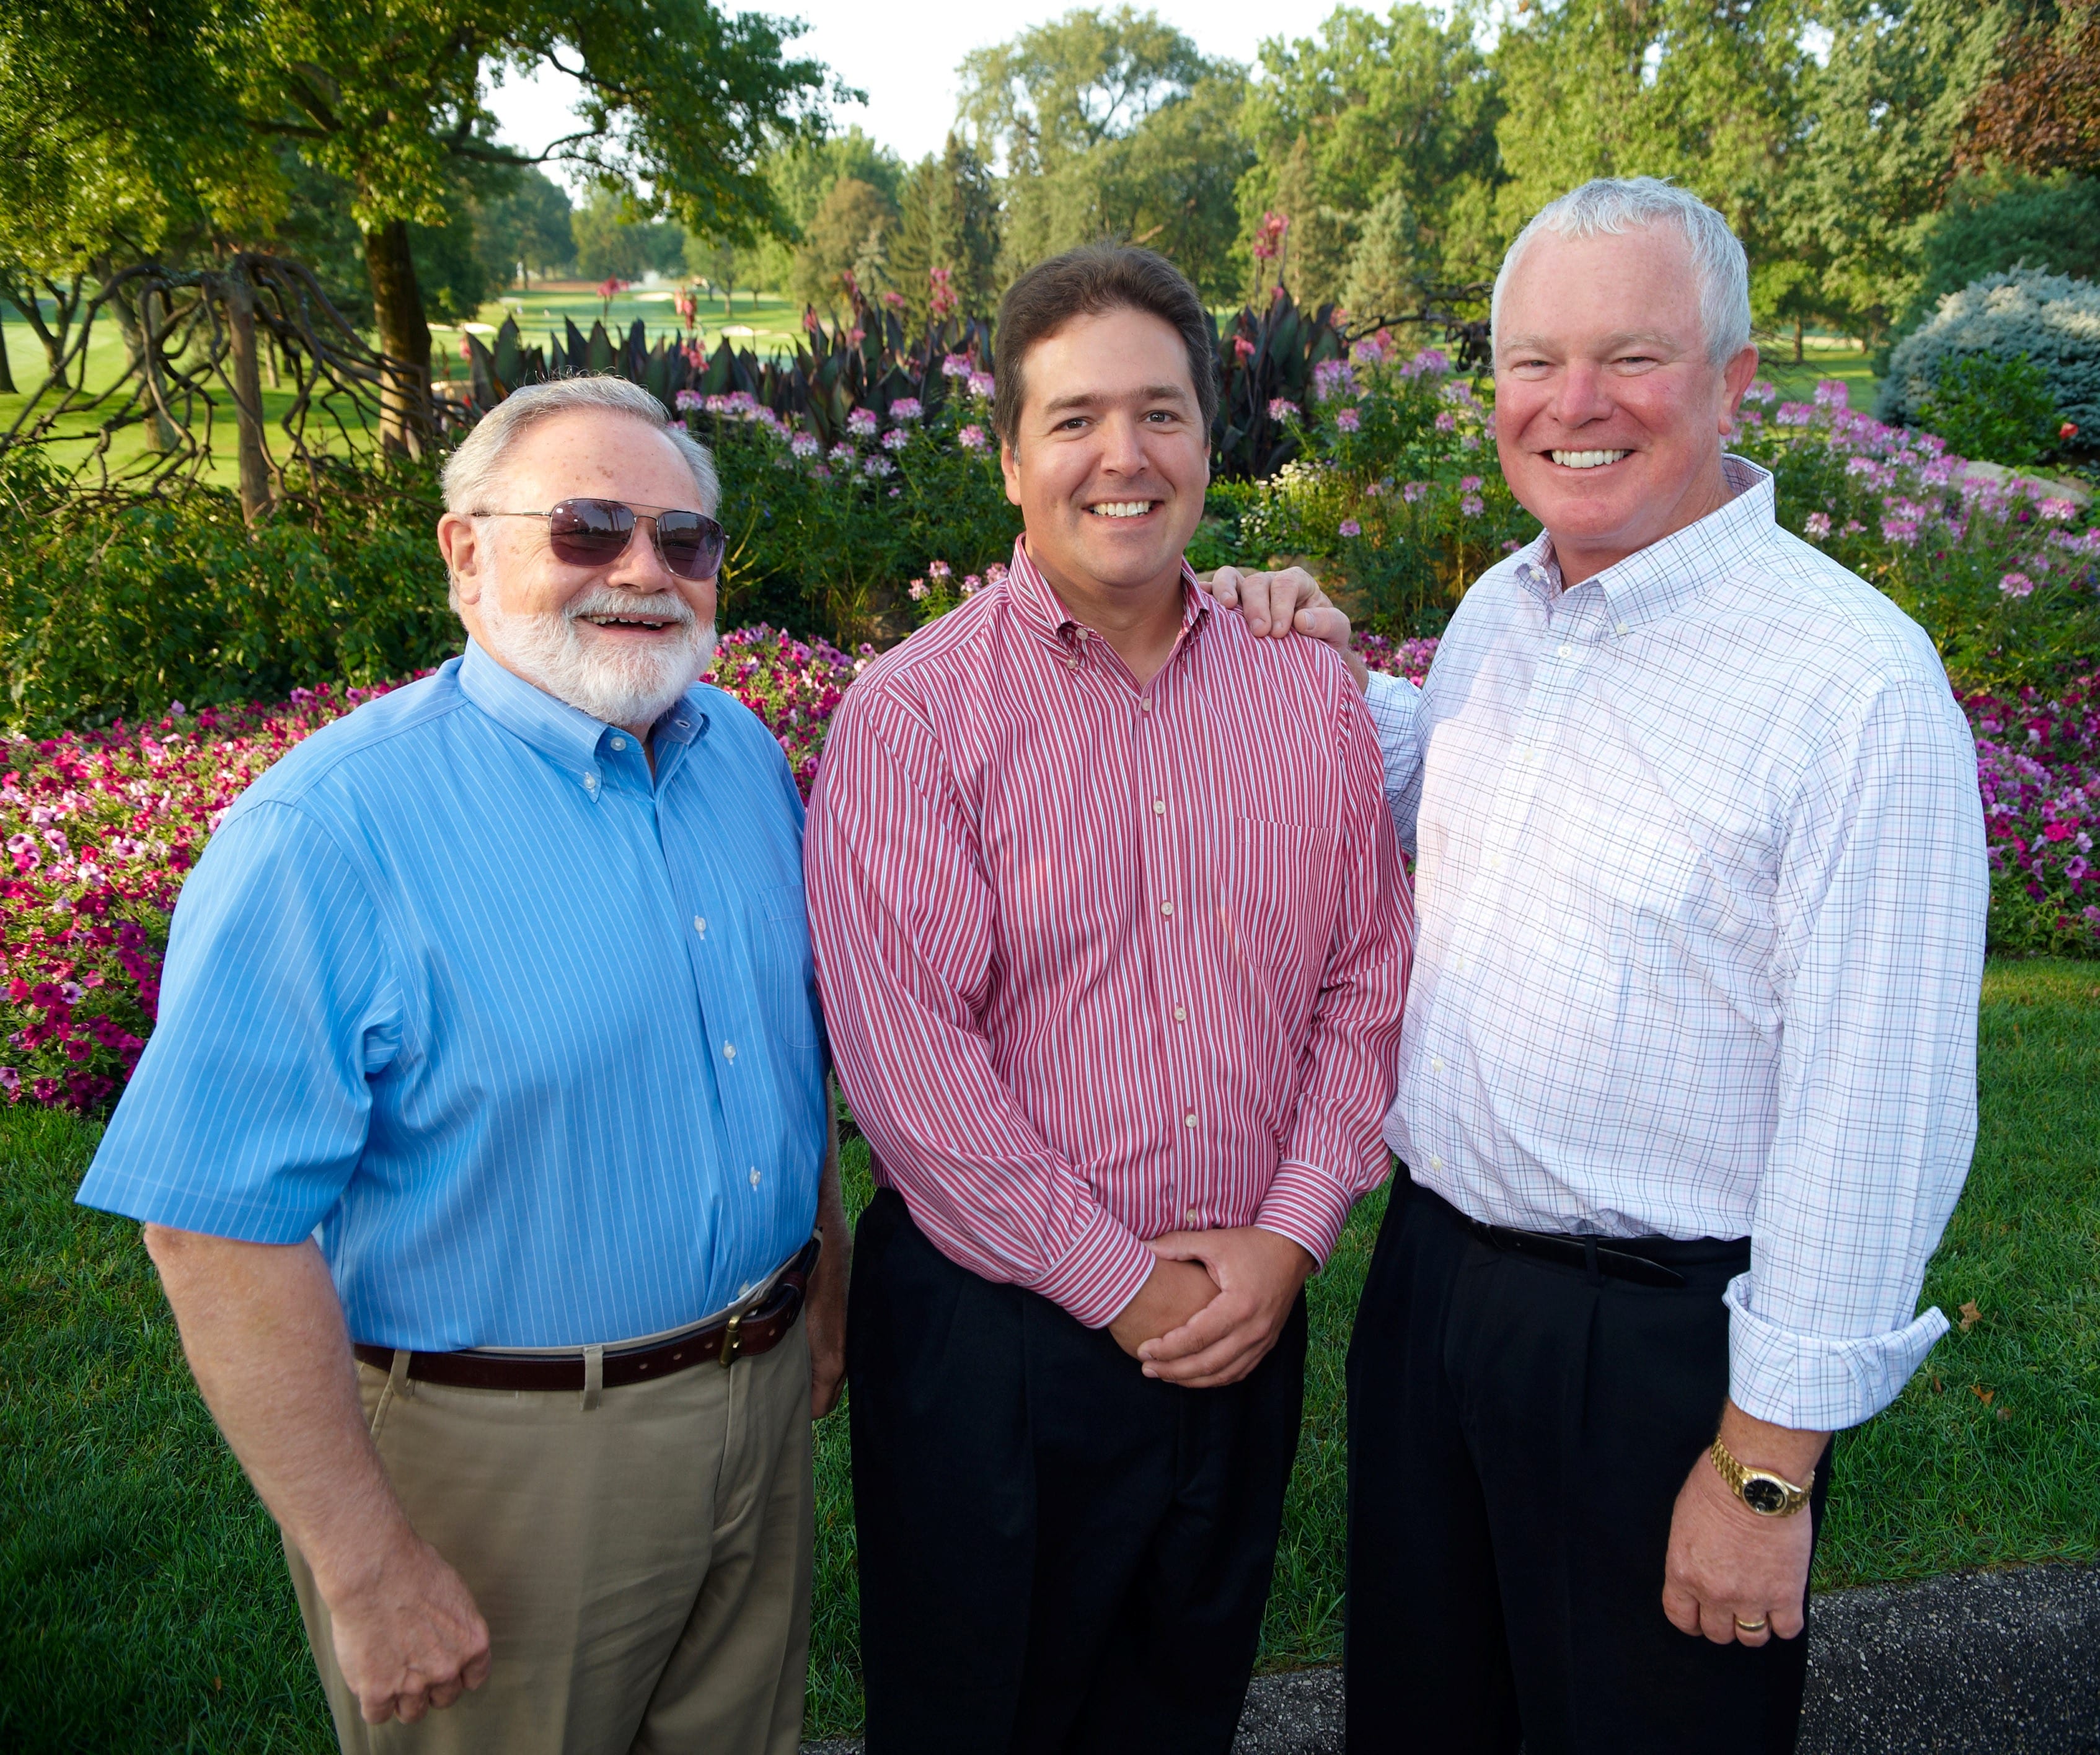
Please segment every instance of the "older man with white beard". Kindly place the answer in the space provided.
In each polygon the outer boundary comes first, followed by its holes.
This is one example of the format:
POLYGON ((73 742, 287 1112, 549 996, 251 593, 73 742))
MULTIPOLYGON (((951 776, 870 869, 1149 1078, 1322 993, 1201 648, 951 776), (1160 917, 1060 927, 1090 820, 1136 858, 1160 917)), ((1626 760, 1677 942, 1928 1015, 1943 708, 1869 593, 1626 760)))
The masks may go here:
POLYGON ((157 1028, 80 1193, 82 1202, 141 1219, 205 1400, 278 1523, 343 1750, 693 1750, 789 1755, 801 1731, 813 1529, 809 1422, 835 1400, 841 1372, 845 1252, 801 884, 802 808, 782 752, 742 705, 694 680, 710 653, 721 536, 711 461, 640 388, 579 378, 519 391, 484 419, 449 460, 439 536, 470 643, 464 656, 315 734, 241 797, 207 848, 174 915, 157 1028))

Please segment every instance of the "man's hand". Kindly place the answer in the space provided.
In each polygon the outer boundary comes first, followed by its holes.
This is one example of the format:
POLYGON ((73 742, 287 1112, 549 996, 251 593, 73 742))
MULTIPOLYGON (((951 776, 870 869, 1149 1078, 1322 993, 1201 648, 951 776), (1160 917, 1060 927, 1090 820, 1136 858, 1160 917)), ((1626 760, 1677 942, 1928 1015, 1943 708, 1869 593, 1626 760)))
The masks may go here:
POLYGON ((1166 1262, 1200 1262, 1219 1288, 1217 1296, 1182 1324, 1138 1350, 1147 1374, 1188 1387, 1222 1387, 1249 1374, 1273 1347, 1304 1283, 1318 1263, 1302 1246, 1278 1233, 1252 1226, 1171 1233, 1154 1240, 1149 1246, 1166 1262))
POLYGON ((1239 607, 1251 630, 1258 636, 1299 633, 1335 646, 1361 690, 1367 686, 1368 668, 1351 645, 1352 630, 1348 617, 1329 600, 1313 576, 1304 568, 1295 567, 1277 571, 1247 571, 1228 566, 1219 569, 1206 588, 1220 605, 1239 607))
POLYGON ((1110 1325, 1110 1333, 1121 1347, 1134 1358, 1143 1358, 1142 1348, 1181 1326, 1219 1296, 1219 1286, 1202 1268, 1179 1260, 1159 1259, 1136 1297, 1110 1325))
MULTIPOLYGON (((1811 1508, 1783 1518, 1762 1516, 1749 1510, 1728 1488, 1705 1453, 1695 1462, 1674 1505, 1662 1596, 1664 1611, 1679 1630, 1722 1643, 1762 1646, 1773 1636, 1789 1639, 1801 1634, 1814 1530, 1811 1508)), ((1805 1480, 1822 1455, 1829 1435, 1780 1427, 1745 1414, 1731 1402, 1723 1415, 1721 1438, 1737 1460, 1798 1484, 1805 1480)))
POLYGON ((445 1708, 487 1679, 490 1667, 489 1631, 464 1582, 439 1554, 404 1526, 399 1540, 355 1582, 333 1581, 324 1586, 337 1660, 345 1680, 357 1694, 362 1717, 367 1723, 417 1722, 432 1708, 445 1708))
POLYGON ((827 1158, 820 1182, 818 1217, 822 1246, 804 1306, 811 1368, 811 1418, 822 1419, 836 1407, 844 1383, 847 1299, 852 1243, 851 1229, 844 1209, 839 1179, 837 1104, 836 1091, 827 1081, 826 1098, 831 1111, 827 1158))

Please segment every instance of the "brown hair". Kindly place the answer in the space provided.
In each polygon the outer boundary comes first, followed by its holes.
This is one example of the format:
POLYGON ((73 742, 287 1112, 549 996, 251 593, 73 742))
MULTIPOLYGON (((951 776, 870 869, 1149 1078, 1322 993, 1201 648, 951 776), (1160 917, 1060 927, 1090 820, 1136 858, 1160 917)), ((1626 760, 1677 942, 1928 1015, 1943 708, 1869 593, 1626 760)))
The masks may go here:
POLYGON ((1127 308, 1157 316, 1176 329, 1183 341, 1207 441, 1220 401, 1212 331, 1207 313, 1196 289, 1173 264, 1154 251, 1127 245, 1100 243, 1073 249, 1035 266, 1012 284, 1000 305, 995 337, 995 386, 992 417, 995 430, 1007 444, 1014 443, 1025 394, 1023 362, 1029 351, 1074 318, 1127 308))

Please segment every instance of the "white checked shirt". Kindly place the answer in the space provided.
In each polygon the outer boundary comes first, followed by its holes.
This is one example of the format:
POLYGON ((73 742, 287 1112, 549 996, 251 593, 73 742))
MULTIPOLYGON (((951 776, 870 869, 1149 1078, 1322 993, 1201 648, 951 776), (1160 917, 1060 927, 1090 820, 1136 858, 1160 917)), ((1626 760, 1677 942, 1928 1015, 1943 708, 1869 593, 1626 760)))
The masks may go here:
POLYGON ((1937 1308, 1914 1314, 1923 1272, 1965 1178, 1975 1130, 1974 1036, 1989 888, 1973 742, 1924 633, 1871 586, 1776 525, 1771 476, 1730 456, 1731 502, 1689 527, 1564 591, 1546 536, 1486 572, 1458 609, 1423 688, 1374 676, 1370 695, 1400 839, 1415 856, 1418 940, 1387 1140, 1418 1180, 1478 1219, 1548 1232, 1752 1238, 1752 1269, 1730 1285, 1732 1399, 1750 1414, 1797 1429, 1852 1426, 1891 1401, 1948 1325, 1937 1308))

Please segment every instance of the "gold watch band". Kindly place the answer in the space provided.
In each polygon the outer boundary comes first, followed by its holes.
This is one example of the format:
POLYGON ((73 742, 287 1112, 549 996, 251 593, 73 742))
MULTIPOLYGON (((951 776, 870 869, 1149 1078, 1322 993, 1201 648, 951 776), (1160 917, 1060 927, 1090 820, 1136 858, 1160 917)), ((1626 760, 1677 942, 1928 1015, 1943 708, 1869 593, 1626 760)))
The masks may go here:
POLYGON ((1798 1485, 1770 1471, 1749 1468, 1735 1457, 1718 1435, 1709 1453, 1713 1465, 1731 1491, 1752 1511, 1764 1517, 1786 1517, 1798 1513, 1809 1504, 1815 1474, 1811 1468, 1806 1481, 1798 1485))

